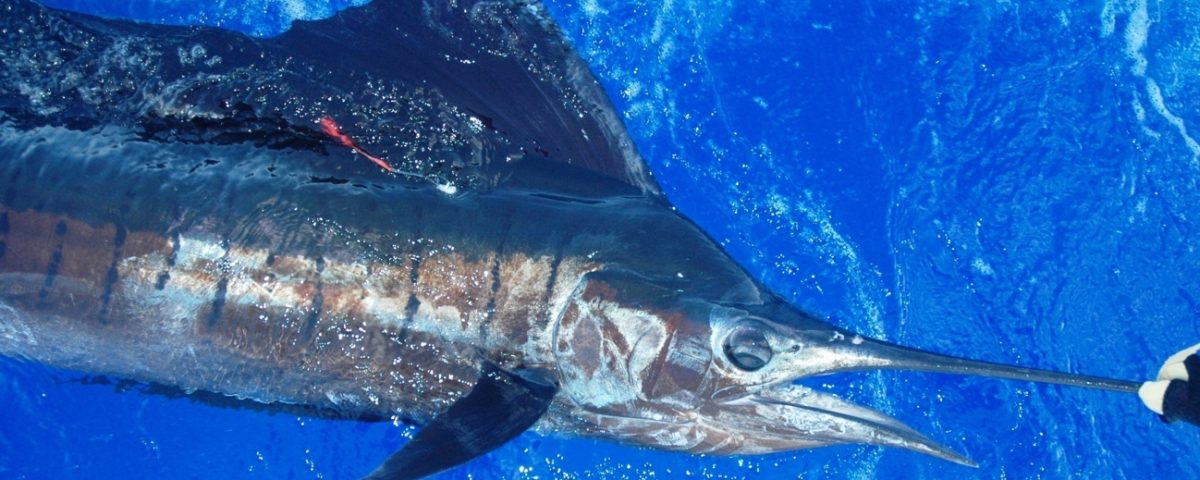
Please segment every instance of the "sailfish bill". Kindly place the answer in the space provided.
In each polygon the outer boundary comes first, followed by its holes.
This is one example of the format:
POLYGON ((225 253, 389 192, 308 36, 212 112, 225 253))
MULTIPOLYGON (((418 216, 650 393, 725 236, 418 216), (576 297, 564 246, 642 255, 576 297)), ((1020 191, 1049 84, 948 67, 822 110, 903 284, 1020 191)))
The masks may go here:
POLYGON ((537 3, 521 2, 377 0, 322 21, 298 22, 282 36, 263 40, 213 28, 146 25, 53 10, 26 0, 9 0, 0 26, 0 354, 65 368, 280 405, 302 405, 355 416, 407 418, 425 427, 368 478, 415 478, 453 467, 494 449, 529 428, 591 436, 636 445, 702 454, 757 454, 862 442, 909 449, 966 465, 972 461, 882 413, 794 384, 798 379, 848 370, 891 368, 973 374, 1130 391, 1132 383, 970 361, 922 352, 861 337, 793 307, 756 281, 663 197, 600 86, 537 3))

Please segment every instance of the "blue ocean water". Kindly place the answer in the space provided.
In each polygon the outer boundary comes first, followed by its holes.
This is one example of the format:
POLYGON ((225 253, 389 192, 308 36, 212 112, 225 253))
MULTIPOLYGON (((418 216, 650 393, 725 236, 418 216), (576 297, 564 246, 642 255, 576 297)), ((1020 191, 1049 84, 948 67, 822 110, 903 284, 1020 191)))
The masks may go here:
MULTIPOLYGON (((1038 2, 709 1, 551 0, 547 6, 608 90, 655 175, 674 204, 722 243, 749 271, 794 303, 863 333, 908 345, 987 360, 1131 379, 1149 378, 1168 354, 1200 340, 1199 232, 1200 122, 1200 7, 1139 0, 1071 3, 1051 7, 1038 2)), ((980 463, 975 470, 907 452, 867 447, 838 447, 758 457, 701 457, 629 448, 592 440, 527 435, 445 478, 1080 478, 1197 478, 1198 429, 1161 423, 1130 395, 1004 381, 901 372, 831 376, 807 382, 883 410, 980 463)), ((79 381, 77 375, 0 358, 0 478, 351 478, 364 474, 412 434, 411 428, 227 409, 79 381)), ((261 36, 279 33, 295 18, 322 18, 359 1, 259 0, 236 2, 53 0, 52 6, 156 22, 214 24, 261 36)))

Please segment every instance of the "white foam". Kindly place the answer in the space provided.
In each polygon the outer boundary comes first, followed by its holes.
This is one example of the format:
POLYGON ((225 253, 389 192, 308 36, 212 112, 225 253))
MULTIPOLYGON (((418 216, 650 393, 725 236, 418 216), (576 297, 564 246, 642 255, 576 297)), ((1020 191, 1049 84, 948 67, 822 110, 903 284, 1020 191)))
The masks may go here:
MULTIPOLYGON (((1189 134, 1187 126, 1183 119, 1168 108, 1162 90, 1156 80, 1148 74, 1149 61, 1144 53, 1149 37, 1149 30, 1152 23, 1149 13, 1147 0, 1135 0, 1131 2, 1116 3, 1112 1, 1106 2, 1101 13, 1101 36, 1108 37, 1115 33, 1117 17, 1122 14, 1128 15, 1128 21, 1124 33, 1125 46, 1124 51, 1125 55, 1132 63, 1130 70, 1135 76, 1144 80, 1144 92, 1148 99, 1152 110, 1169 124, 1174 127, 1192 154, 1192 166, 1200 166, 1200 143, 1189 134)), ((1133 102, 1134 113, 1139 122, 1144 122, 1146 118, 1146 111, 1139 98, 1135 98, 1133 102)), ((1159 134, 1143 124, 1143 131, 1152 138, 1158 138, 1159 134)))
POLYGON ((994 276, 994 271, 990 264, 981 258, 978 257, 973 260, 972 265, 973 269, 978 273, 987 276, 994 276))
POLYGON ((584 0, 580 6, 583 13, 589 18, 594 18, 608 13, 608 11, 601 6, 597 0, 584 0))
POLYGON ((1148 61, 1142 52, 1147 40, 1150 23, 1146 0, 1138 0, 1133 11, 1129 13, 1129 18, 1124 35, 1126 43, 1125 50, 1126 54, 1134 63, 1132 70, 1135 75, 1140 77, 1146 74, 1148 61))
POLYGON ((1200 157, 1200 143, 1189 135, 1187 127, 1183 119, 1170 111, 1167 107, 1161 91, 1156 81, 1152 78, 1146 77, 1146 89, 1151 105, 1155 111, 1177 130, 1187 146, 1192 153, 1194 164, 1200 157))

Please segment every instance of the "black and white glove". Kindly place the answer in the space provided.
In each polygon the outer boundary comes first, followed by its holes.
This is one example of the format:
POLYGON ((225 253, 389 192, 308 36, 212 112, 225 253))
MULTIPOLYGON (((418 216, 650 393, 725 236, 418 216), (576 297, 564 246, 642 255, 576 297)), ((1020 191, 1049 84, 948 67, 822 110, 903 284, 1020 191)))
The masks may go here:
POLYGON ((1156 381, 1144 382, 1137 392, 1145 405, 1159 415, 1166 422, 1181 420, 1200 426, 1200 354, 1200 343, 1177 353, 1169 358, 1160 370, 1156 381))

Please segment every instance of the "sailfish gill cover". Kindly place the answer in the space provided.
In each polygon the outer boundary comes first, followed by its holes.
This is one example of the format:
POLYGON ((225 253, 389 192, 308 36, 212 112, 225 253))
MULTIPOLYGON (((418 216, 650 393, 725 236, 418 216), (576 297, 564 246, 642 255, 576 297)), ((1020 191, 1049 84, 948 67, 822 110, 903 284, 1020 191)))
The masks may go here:
MULTIPOLYGON (((1199 231, 1200 111, 1199 8, 1137 0, 1054 5, 1023 1, 993 3, 846 1, 551 1, 545 5, 606 89, 666 196, 762 281, 797 305, 838 318, 840 325, 891 341, 995 361, 1147 379, 1162 358, 1200 337, 1199 231)), ((807 383, 888 412, 981 462, 973 471, 910 453, 869 447, 839 447, 757 457, 725 458, 665 454, 588 440, 524 435, 465 469, 475 477, 578 478, 1008 477, 1195 478, 1197 432, 1164 426, 1130 397, 1050 386, 906 373, 839 375, 807 383)), ((384 457, 413 432, 404 426, 212 407, 189 399, 147 394, 143 385, 117 385, 10 359, 0 359, 0 476, 15 478, 199 477, 204 478, 343 478, 384 457)), ((357 2, 308 0, 232 2, 52 0, 49 6, 158 23, 216 25, 266 37, 283 33, 293 21, 327 17, 357 2)), ((0 78, 53 78, 55 58, 4 59, 0 78)), ((111 47, 103 68, 138 67, 139 45, 111 47)), ((52 109, 51 85, 23 82, 19 96, 52 109)), ((182 51, 181 60, 214 61, 211 52, 182 51)), ((86 92, 101 100, 131 85, 86 92)), ((303 142, 309 132, 280 137, 303 142)))

